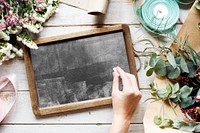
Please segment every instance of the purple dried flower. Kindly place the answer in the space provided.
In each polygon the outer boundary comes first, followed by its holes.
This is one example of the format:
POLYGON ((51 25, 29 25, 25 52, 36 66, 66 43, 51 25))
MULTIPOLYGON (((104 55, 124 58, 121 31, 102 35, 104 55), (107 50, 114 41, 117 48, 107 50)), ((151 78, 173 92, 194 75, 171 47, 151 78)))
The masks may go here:
POLYGON ((18 23, 19 17, 17 14, 13 14, 13 13, 10 9, 9 14, 10 15, 6 15, 4 16, 6 20, 6 25, 8 26, 12 25, 16 25, 18 23))
POLYGON ((189 78, 185 75, 181 75, 180 78, 180 85, 182 86, 191 84, 190 83, 190 82, 189 78))
POLYGON ((4 1, 4 4, 7 8, 11 9, 10 3, 9 5, 8 3, 4 1))
POLYGON ((4 5, 0 5, 0 7, 3 11, 4 8, 4 5))
POLYGON ((0 24, 0 29, 2 30, 6 29, 6 24, 0 24))
POLYGON ((45 0, 35 0, 33 1, 37 4, 40 4, 45 3, 45 0))
POLYGON ((182 113, 183 113, 187 116, 188 115, 189 116, 193 119, 191 120, 197 121, 195 122, 200 122, 200 114, 198 112, 199 107, 191 107, 193 108, 189 108, 183 109, 184 108, 181 109, 182 113), (187 115, 186 115, 186 114, 187 114, 187 115))

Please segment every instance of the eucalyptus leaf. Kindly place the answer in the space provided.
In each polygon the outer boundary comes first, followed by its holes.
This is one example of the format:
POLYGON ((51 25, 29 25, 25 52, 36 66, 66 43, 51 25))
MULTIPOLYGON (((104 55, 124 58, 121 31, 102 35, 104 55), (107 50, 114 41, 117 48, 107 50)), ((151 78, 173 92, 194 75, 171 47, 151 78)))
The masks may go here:
POLYGON ((163 119, 161 124, 159 126, 160 128, 171 127, 172 127, 173 121, 170 119, 163 119))
POLYGON ((195 126, 195 130, 193 131, 197 132, 200 132, 200 124, 198 124, 195 126))
POLYGON ((156 60, 157 54, 156 53, 152 53, 150 58, 149 65, 149 66, 154 67, 156 65, 157 59, 156 60))
POLYGON ((181 94, 181 98, 187 98, 191 93, 193 89, 192 87, 189 87, 186 85, 184 86, 180 89, 181 94))
POLYGON ((170 100, 174 102, 175 103, 177 103, 180 99, 179 95, 178 97, 177 95, 174 99, 173 97, 171 98, 170 96, 170 100))
POLYGON ((181 98, 181 102, 179 104, 181 108, 186 108, 193 104, 193 102, 192 97, 188 97, 186 98, 181 98))
POLYGON ((186 73, 189 73, 188 67, 186 62, 184 58, 185 57, 181 57, 180 63, 182 71, 186 73))
POLYGON ((189 124, 185 124, 181 126, 180 130, 189 132, 193 132, 195 129, 195 125, 196 127, 195 123, 187 123, 189 124))
POLYGON ((191 63, 187 63, 188 68, 189 70, 188 77, 190 78, 194 78, 196 70, 197 70, 197 66, 191 63))
POLYGON ((154 70, 157 75, 160 76, 165 76, 167 74, 165 61, 164 60, 163 58, 160 58, 157 62, 154 68, 156 70, 154 70))
POLYGON ((185 126, 181 126, 180 130, 188 132, 193 132, 195 130, 195 126, 183 125, 185 126))
POLYGON ((190 59, 191 59, 194 64, 196 64, 194 55, 192 54, 194 53, 189 52, 188 55, 190 59))
POLYGON ((153 74, 154 70, 154 68, 150 68, 146 73, 147 76, 151 76, 153 74))
POLYGON ((170 65, 166 67, 167 69, 167 77, 170 79, 175 79, 179 77, 181 73, 181 71, 179 67, 178 67, 174 69, 171 65, 170 65))
POLYGON ((200 65, 200 59, 196 57, 196 62, 199 67, 200 65))
POLYGON ((172 92, 173 94, 179 91, 180 85, 179 87, 179 83, 176 83, 173 87, 172 92))
POLYGON ((169 62, 173 67, 175 69, 177 66, 174 56, 172 52, 168 52, 167 57, 167 58, 169 62))
POLYGON ((182 125, 186 124, 185 123, 182 118, 179 117, 179 118, 174 119, 173 122, 173 128, 180 129, 182 125))
POLYGON ((176 63, 179 64, 180 64, 181 57, 179 56, 175 58, 176 63))
POLYGON ((172 91, 172 89, 170 85, 168 84, 165 89, 158 89, 157 91, 157 95, 159 98, 166 99, 168 98, 172 91))
POLYGON ((154 117, 154 124, 159 126, 162 122, 162 117, 157 115, 157 116, 154 117))

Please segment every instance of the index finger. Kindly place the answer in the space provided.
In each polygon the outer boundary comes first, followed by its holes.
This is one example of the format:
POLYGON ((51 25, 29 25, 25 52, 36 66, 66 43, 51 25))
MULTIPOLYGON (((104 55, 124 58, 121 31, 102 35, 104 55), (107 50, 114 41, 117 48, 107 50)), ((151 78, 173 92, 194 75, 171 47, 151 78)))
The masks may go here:
POLYGON ((120 76, 122 80, 123 88, 124 91, 128 91, 130 86, 131 86, 131 83, 129 78, 124 71, 125 70, 123 70, 119 67, 116 68, 116 69, 120 76))
POLYGON ((131 80, 132 85, 134 90, 139 91, 137 79, 136 79, 135 75, 128 73, 126 73, 127 75, 131 80))

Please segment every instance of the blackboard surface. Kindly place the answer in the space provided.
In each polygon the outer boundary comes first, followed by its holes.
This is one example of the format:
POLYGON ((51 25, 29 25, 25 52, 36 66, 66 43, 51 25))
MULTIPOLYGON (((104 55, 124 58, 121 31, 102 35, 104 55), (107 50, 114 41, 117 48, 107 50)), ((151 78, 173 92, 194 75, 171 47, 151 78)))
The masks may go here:
POLYGON ((75 40, 69 40, 63 41, 51 42, 47 44, 39 45, 39 50, 30 50, 33 67, 38 98, 39 107, 42 108, 50 107, 64 104, 71 103, 100 98, 107 97, 111 96, 112 80, 112 72, 113 67, 119 66, 123 68, 125 71, 129 72, 129 65, 128 63, 125 45, 124 36, 122 31, 116 31, 118 32, 104 34, 102 35, 79 38, 75 40))

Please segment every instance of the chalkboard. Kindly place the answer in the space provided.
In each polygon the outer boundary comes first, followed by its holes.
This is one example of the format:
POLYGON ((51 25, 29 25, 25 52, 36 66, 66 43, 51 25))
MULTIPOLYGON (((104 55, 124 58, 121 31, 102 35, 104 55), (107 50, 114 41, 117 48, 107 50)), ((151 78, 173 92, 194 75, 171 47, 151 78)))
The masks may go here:
POLYGON ((36 50, 25 48, 25 59, 31 97, 33 108, 33 112, 38 116, 53 114, 63 112, 85 108, 111 104, 112 80, 112 72, 114 67, 119 66, 128 72, 136 74, 134 58, 129 30, 127 25, 120 25, 107 28, 99 28, 94 30, 67 35, 60 36, 35 40, 40 48, 36 50))

